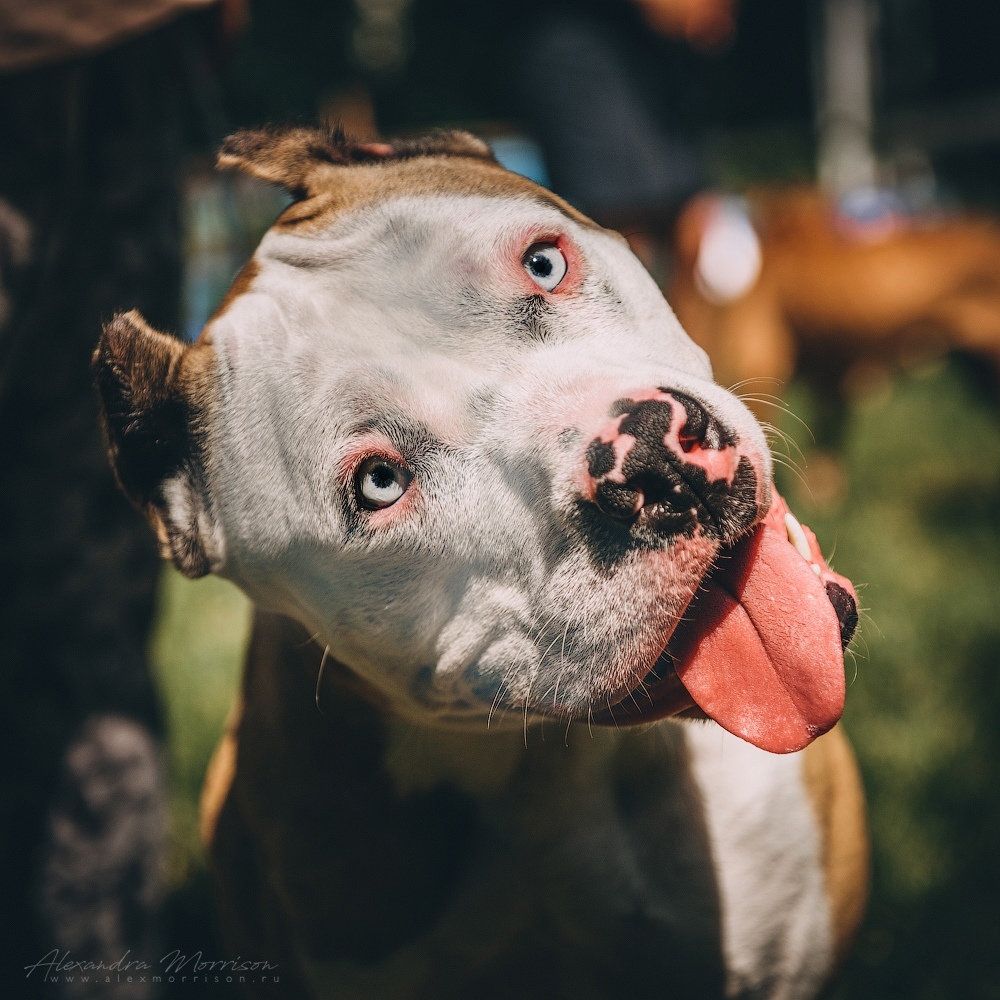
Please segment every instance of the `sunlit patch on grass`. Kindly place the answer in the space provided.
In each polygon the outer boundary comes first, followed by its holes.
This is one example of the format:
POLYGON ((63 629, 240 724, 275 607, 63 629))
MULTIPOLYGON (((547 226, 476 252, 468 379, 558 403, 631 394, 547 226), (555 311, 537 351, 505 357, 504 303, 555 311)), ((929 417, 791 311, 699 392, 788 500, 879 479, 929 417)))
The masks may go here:
POLYGON ((168 878, 170 889, 182 887, 205 862, 198 837, 198 797, 207 763, 221 735, 223 725, 237 691, 248 634, 251 604, 235 586, 213 576, 191 582, 169 567, 165 568, 161 582, 158 617, 151 645, 153 667, 166 708, 169 744, 168 759, 172 817, 172 836, 168 878))

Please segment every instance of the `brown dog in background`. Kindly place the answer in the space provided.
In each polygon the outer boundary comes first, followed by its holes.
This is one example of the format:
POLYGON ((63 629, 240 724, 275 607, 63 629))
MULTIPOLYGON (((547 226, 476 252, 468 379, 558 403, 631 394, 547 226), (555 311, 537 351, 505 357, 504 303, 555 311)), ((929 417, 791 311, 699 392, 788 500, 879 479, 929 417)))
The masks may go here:
POLYGON ((961 350, 982 361, 993 374, 1000 372, 1000 225, 981 216, 891 220, 874 232, 844 225, 831 204, 817 191, 802 188, 779 191, 758 191, 749 196, 750 215, 760 242, 760 272, 752 287, 731 301, 713 301, 697 277, 697 262, 702 236, 719 200, 709 197, 695 199, 681 212, 676 231, 676 266, 666 295, 685 329, 711 356, 717 379, 724 385, 749 384, 773 393, 798 371, 825 400, 838 400, 854 372, 903 365, 951 350, 961 350))

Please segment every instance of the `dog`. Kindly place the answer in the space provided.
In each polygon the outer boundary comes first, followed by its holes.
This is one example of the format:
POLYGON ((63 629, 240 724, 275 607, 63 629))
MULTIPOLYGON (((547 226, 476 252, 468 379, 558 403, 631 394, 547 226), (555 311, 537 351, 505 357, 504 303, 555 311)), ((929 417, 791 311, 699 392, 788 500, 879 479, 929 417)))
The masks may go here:
POLYGON ((913 218, 888 211, 869 224, 854 223, 838 214, 819 192, 806 188, 750 192, 749 215, 759 239, 759 267, 734 294, 714 294, 698 274, 705 234, 720 215, 720 200, 710 197, 694 198, 681 213, 676 227, 675 264, 666 294, 685 330, 711 356, 717 377, 726 385, 743 385, 773 393, 799 371, 831 412, 832 438, 837 438, 844 386, 875 370, 887 370, 952 349, 974 357, 995 382, 1000 372, 1000 226, 990 219, 967 216, 913 218))
POLYGON ((241 586, 256 606, 242 695, 206 777, 201 816, 228 946, 281 981, 247 972, 243 986, 255 996, 365 998, 470 997, 815 997, 845 954, 863 909, 868 866, 863 797, 850 747, 838 728, 845 690, 842 651, 857 625, 855 594, 773 490, 771 460, 759 425, 743 404, 713 381, 707 355, 690 341, 627 244, 539 186, 500 167, 480 140, 456 131, 410 141, 353 143, 341 133, 298 128, 240 133, 225 142, 218 163, 287 188, 293 196, 195 345, 154 330, 135 312, 107 324, 93 359, 114 468, 123 489, 151 523, 168 558, 191 578, 213 571, 241 586))

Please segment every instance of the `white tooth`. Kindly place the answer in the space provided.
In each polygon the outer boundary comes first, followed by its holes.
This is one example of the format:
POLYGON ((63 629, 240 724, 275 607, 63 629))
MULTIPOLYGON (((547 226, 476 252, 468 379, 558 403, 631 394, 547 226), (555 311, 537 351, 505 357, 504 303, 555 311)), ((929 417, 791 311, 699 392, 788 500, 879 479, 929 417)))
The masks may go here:
MULTIPOLYGON (((788 539, 804 559, 811 563, 813 562, 811 552, 805 535, 801 525, 794 516, 789 512, 785 516, 784 520, 788 539)), ((815 567, 818 574, 819 568, 815 567)))
POLYGON ((811 567, 817 576, 821 576, 822 572, 821 567, 815 563, 811 563, 811 567))

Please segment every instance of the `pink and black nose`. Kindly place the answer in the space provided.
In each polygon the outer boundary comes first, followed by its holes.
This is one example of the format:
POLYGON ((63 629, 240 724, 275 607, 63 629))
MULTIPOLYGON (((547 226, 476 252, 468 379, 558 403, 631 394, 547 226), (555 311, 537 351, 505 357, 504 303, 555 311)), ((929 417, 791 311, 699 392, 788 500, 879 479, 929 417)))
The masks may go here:
POLYGON ((725 542, 744 532, 757 518, 757 478, 750 460, 740 452, 738 437, 694 397, 670 389, 661 388, 634 393, 613 403, 607 422, 586 449, 588 497, 609 518, 634 524, 659 535, 692 534, 698 529, 725 542))

